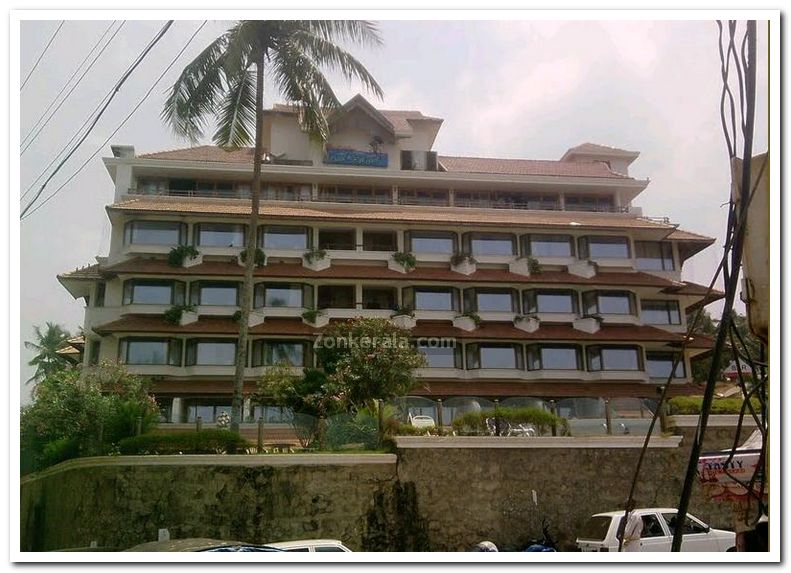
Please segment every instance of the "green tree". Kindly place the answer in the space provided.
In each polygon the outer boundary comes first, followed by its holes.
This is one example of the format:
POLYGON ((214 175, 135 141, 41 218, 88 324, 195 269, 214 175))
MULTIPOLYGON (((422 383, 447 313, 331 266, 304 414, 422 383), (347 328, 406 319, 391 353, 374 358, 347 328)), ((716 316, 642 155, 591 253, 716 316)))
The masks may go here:
MULTIPOLYGON (((751 358, 755 360, 759 359, 761 342, 750 331, 746 316, 734 312, 732 322, 744 341, 751 358)), ((713 318, 708 311, 704 309, 693 334, 698 334, 713 338, 716 336, 719 326, 719 321, 713 318)), ((711 356, 706 356, 692 362, 692 374, 694 382, 702 384, 706 383, 711 364, 711 356)), ((722 354, 718 370, 717 380, 722 379, 725 368, 734 360, 733 352, 727 351, 722 354)), ((691 324, 695 313, 687 316, 688 323, 691 324)), ((736 342, 740 352, 744 351, 737 338, 736 342)))
POLYGON ((325 113, 339 107, 340 103, 322 70, 337 71, 348 80, 358 79, 369 90, 381 97, 381 88, 362 64, 335 42, 363 45, 380 45, 381 41, 375 24, 365 21, 344 20, 334 21, 247 21, 240 21, 214 41, 186 66, 175 83, 166 102, 163 115, 177 134, 196 141, 202 136, 209 118, 216 120, 217 128, 213 137, 215 144, 227 148, 246 146, 254 140, 253 175, 251 189, 251 213, 246 245, 246 257, 232 405, 231 429, 238 433, 241 420, 243 380, 247 349, 248 323, 251 307, 261 183, 264 76, 268 73, 276 90, 296 107, 301 127, 322 144, 328 138, 329 128, 325 113))
POLYGON ((376 408, 372 402, 377 399, 386 400, 407 394, 418 385, 413 371, 426 365, 425 357, 410 341, 410 330, 399 328, 386 318, 357 318, 330 325, 325 329, 317 343, 317 354, 320 364, 325 371, 332 395, 349 410, 357 411, 365 407, 372 411, 376 408))
POLYGON ((34 326, 35 341, 25 341, 25 347, 36 352, 36 356, 28 362, 28 365, 37 367, 35 373, 27 382, 35 381, 39 382, 57 371, 71 366, 70 361, 58 352, 70 337, 70 333, 60 325, 47 322, 43 333, 40 326, 34 326))

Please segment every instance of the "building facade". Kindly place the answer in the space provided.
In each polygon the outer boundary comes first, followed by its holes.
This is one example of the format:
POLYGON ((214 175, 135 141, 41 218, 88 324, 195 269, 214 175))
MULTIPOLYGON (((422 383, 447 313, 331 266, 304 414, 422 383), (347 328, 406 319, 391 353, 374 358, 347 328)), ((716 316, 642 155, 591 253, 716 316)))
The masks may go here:
MULTIPOLYGON (((440 156, 432 147, 443 120, 414 111, 379 111, 358 95, 331 116, 332 135, 323 149, 299 129, 295 110, 278 104, 265 113, 262 205, 257 244, 267 257, 264 265, 257 267, 245 389, 250 394, 267 366, 286 360, 295 369, 314 365, 313 342, 327 322, 361 316, 390 318, 406 328, 427 357, 428 367, 420 370, 414 403, 430 410, 439 398, 446 404, 445 423, 454 415, 453 402, 525 403, 533 400, 562 402, 571 418, 592 405, 654 399, 678 357, 672 392, 683 393, 691 385, 690 362, 707 351, 711 341, 695 338, 683 345, 687 311, 720 296, 681 278, 684 263, 714 240, 676 228, 668 219, 646 218, 632 202, 649 184, 628 174, 639 153, 587 143, 571 148, 557 161, 440 156)), ((104 162, 115 187, 114 202, 106 208, 112 227, 109 253, 92 265, 58 276, 73 297, 86 299, 84 364, 120 360, 133 373, 150 376, 166 422, 191 424, 198 415, 207 422, 230 407, 243 268, 238 256, 244 247, 250 209, 251 149, 228 151, 208 146, 137 155, 132 146, 117 146, 104 162), (192 245, 199 254, 175 266, 167 260, 174 247, 192 245), (181 318, 166 320, 167 310, 182 307, 181 318)), ((271 408, 245 400, 245 420, 276 416, 271 408)))

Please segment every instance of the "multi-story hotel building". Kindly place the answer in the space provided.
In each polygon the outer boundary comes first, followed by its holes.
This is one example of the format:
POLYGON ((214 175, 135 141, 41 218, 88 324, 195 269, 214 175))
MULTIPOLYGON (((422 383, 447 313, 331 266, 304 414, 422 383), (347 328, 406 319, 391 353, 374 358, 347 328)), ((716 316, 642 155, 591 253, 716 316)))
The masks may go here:
MULTIPOLYGON (((672 391, 681 392, 690 385, 690 361, 707 351, 711 341, 695 338, 683 346, 687 310, 720 296, 681 278, 684 263, 714 240, 679 229, 667 219, 647 218, 632 202, 649 184, 628 174, 639 153, 586 143, 568 149, 558 161, 443 156, 431 150, 443 120, 414 111, 378 110, 358 95, 331 116, 332 134, 323 149, 300 130, 294 110, 277 104, 265 114, 261 224, 257 239, 267 261, 257 269, 246 390, 251 392, 265 368, 284 357, 295 367, 313 364, 312 342, 326 322, 358 316, 390 318, 411 329, 412 336, 452 338, 456 348, 423 346, 429 365, 417 373, 426 384, 413 392, 432 400, 474 396, 482 399, 655 398, 676 356, 680 357, 672 391), (399 253, 411 253, 417 265, 411 269, 401 266, 399 253), (311 308, 321 310, 313 323, 302 315, 311 308), (393 317, 397 308, 415 311, 393 317)), ((58 276, 72 296, 86 299, 84 363, 120 360, 131 372, 150 376, 167 421, 189 422, 199 415, 206 421, 230 406, 242 269, 238 259, 246 238, 253 150, 228 151, 208 146, 137 155, 131 146, 118 145, 104 162, 115 187, 114 202, 106 208, 112 227, 109 253, 95 264, 58 276), (176 245, 193 245, 200 254, 175 268, 166 259, 176 245), (194 305, 177 324, 166 321, 163 314, 174 305, 194 305)), ((247 399, 245 419, 257 419, 262 410, 247 399)))

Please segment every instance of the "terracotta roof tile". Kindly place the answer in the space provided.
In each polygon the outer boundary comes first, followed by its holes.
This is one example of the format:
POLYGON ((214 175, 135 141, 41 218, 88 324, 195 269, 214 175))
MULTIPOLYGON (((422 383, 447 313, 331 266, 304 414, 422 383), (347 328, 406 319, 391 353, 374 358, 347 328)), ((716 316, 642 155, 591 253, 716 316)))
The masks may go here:
POLYGON ((252 163, 254 154, 254 148, 250 147, 244 147, 232 150, 226 150, 220 147, 207 145, 201 146, 162 151, 138 155, 137 158, 205 162, 228 163, 240 164, 241 163, 252 163))
MULTIPOLYGON (((559 271, 545 271, 529 276, 512 273, 505 269, 480 269, 469 275, 453 272, 450 268, 430 267, 418 267, 406 274, 391 270, 384 266, 364 265, 333 265, 323 271, 313 271, 300 264, 277 263, 255 269, 255 276, 263 278, 328 279, 364 279, 415 282, 420 281, 465 282, 491 282, 525 284, 572 285, 649 286, 664 288, 674 288, 680 284, 661 277, 640 272, 601 272, 591 279, 559 271)), ((104 273, 130 274, 143 275, 147 274, 181 276, 243 276, 244 268, 233 262, 209 261, 188 268, 172 267, 163 259, 134 258, 105 268, 104 273)))
POLYGON ((93 264, 73 270, 69 272, 59 274, 58 279, 74 279, 95 280, 101 278, 101 272, 100 274, 99 264, 93 264))
MULTIPOLYGON (((260 207, 261 217, 306 220, 383 221, 425 223, 449 223, 461 225, 506 225, 571 229, 644 229, 671 232, 676 228, 669 224, 659 223, 646 219, 613 214, 588 212, 487 209, 456 207, 429 207, 413 208, 395 205, 391 206, 368 205, 363 209, 339 205, 306 205, 302 206, 278 205, 268 202, 260 207)), ((134 198, 108 206, 107 210, 158 213, 181 213, 238 216, 247 216, 250 212, 249 204, 242 201, 228 201, 163 198, 134 198)))
POLYGON ((572 162, 549 160, 506 159, 473 157, 439 156, 438 160, 447 172, 523 175, 587 177, 595 177, 624 179, 629 177, 611 171, 605 162, 572 162))
POLYGON ((716 238, 709 237, 702 235, 679 229, 676 229, 667 236, 665 240, 682 241, 686 242, 693 241, 698 241, 710 244, 715 242, 716 238))

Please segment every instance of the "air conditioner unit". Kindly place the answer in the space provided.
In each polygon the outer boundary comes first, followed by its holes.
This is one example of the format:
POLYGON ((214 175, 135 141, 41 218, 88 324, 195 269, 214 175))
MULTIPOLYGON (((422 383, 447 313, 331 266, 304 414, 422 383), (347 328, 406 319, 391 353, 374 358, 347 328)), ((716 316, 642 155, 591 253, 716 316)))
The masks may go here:
POLYGON ((433 151, 410 151, 401 151, 401 170, 428 171, 437 171, 437 153, 433 151))

